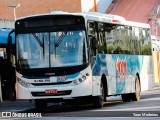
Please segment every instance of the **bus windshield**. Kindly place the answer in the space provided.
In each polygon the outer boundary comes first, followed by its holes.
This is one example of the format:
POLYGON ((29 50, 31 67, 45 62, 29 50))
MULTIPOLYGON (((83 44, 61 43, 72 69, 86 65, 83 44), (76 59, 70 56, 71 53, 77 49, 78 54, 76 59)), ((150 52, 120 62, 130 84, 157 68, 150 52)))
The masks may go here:
POLYGON ((67 31, 49 32, 31 33, 19 34, 16 36, 17 42, 17 63, 19 67, 28 68, 39 68, 58 67, 62 67, 73 66, 82 65, 86 63, 87 62, 86 45, 85 31, 83 30, 77 30, 73 31, 67 31))

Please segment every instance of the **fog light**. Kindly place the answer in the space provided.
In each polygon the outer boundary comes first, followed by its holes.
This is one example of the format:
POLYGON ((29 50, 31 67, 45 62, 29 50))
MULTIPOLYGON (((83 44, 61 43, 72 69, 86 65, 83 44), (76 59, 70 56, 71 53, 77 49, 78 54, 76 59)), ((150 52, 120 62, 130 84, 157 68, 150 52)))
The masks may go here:
POLYGON ((84 80, 86 80, 86 76, 83 75, 82 78, 84 80))
POLYGON ((79 82, 82 82, 83 81, 82 78, 79 78, 79 82))
POLYGON ((80 84, 79 83, 77 80, 75 80, 72 82, 76 85, 80 84))

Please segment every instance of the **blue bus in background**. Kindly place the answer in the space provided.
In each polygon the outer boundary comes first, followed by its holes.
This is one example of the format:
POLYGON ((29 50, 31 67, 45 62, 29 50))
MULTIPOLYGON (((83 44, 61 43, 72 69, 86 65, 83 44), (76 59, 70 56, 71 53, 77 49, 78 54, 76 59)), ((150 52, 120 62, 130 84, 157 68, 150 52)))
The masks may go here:
POLYGON ((12 38, 12 44, 15 44, 15 37, 14 30, 13 29, 9 29, 4 28, 0 29, 0 45, 3 45, 1 44, 6 45, 8 44, 8 40, 9 34, 12 38))
POLYGON ((15 66, 14 68, 15 62, 15 37, 14 30, 12 29, 1 28, 0 31, 0 70, 1 88, 1 100, 15 100, 16 96, 15 89, 15 66))

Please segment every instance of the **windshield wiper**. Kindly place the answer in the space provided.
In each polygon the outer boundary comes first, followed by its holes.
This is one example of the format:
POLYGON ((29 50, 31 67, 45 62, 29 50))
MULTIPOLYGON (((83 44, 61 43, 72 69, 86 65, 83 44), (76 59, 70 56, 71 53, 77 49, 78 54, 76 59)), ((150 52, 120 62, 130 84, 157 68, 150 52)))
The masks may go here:
POLYGON ((55 41, 54 46, 55 44, 55 51, 54 49, 55 53, 55 59, 56 57, 56 47, 58 47, 63 40, 66 35, 67 35, 67 31, 66 31, 62 32, 62 33, 58 39, 59 40, 55 41))
POLYGON ((39 45, 44 48, 44 43, 42 42, 41 41, 38 36, 34 33, 32 33, 33 36, 39 45))
POLYGON ((58 47, 63 40, 66 35, 67 35, 67 31, 66 31, 62 32, 62 33, 58 39, 55 43, 55 47, 58 47))

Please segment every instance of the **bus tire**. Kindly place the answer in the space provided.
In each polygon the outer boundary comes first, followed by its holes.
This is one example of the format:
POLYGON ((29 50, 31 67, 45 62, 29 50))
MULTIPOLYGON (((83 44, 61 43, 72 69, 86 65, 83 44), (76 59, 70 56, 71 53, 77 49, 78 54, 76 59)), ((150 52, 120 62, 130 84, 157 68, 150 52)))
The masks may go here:
POLYGON ((140 95, 141 89, 140 82, 138 77, 136 77, 135 86, 135 93, 131 93, 132 101, 139 101, 140 99, 140 95))
POLYGON ((102 95, 98 96, 94 96, 93 99, 93 104, 94 108, 102 108, 103 106, 105 96, 104 93, 104 87, 101 81, 100 88, 100 94, 102 95))
POLYGON ((47 104, 47 102, 43 100, 39 99, 35 99, 35 105, 37 112, 43 113, 46 112, 47 104))

